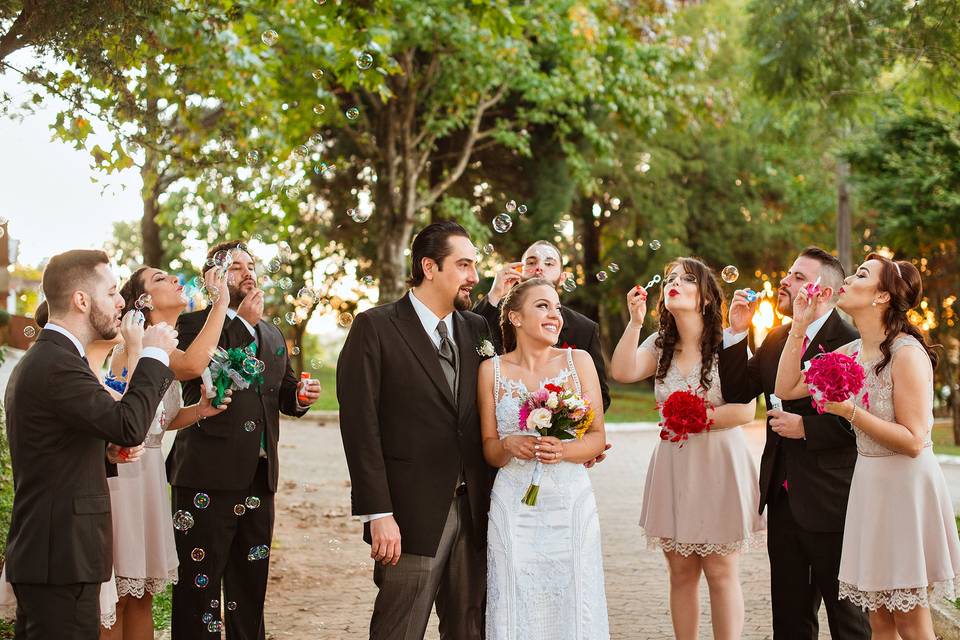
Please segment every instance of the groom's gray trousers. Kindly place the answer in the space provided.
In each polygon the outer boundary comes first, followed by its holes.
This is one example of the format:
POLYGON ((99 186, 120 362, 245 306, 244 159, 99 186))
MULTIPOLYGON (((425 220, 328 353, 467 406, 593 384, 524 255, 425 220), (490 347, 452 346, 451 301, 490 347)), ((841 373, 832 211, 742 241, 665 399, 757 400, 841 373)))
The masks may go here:
POLYGON ((484 618, 486 595, 486 562, 485 553, 474 538, 467 494, 462 492, 453 498, 436 555, 432 557, 402 553, 396 566, 375 564, 374 581, 379 589, 370 626, 370 640, 422 640, 435 602, 439 619, 439 632, 442 640, 478 640, 485 637, 484 618))

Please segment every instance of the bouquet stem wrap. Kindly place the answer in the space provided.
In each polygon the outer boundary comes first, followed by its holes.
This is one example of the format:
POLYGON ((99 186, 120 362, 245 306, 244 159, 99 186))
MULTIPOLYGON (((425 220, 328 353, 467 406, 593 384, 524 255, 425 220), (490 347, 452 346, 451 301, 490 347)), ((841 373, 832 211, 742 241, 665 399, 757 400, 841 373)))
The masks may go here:
POLYGON ((543 470, 542 465, 540 461, 536 461, 531 482, 522 499, 522 503, 529 506, 536 506, 543 470))
POLYGON ((246 348, 250 351, 237 347, 227 350, 219 347, 214 353, 208 367, 216 393, 212 402, 213 406, 218 406, 222 404, 228 389, 243 390, 248 388, 255 383, 260 385, 264 380, 261 372, 252 373, 243 365, 253 357, 248 354, 252 351, 253 344, 246 348))

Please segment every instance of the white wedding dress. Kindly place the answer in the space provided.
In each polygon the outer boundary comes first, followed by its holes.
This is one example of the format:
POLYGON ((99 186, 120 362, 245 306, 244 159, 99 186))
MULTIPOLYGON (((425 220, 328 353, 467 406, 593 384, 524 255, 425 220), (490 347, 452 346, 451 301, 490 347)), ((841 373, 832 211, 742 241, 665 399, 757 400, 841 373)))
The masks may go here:
MULTIPOLYGON (((608 640, 609 632, 603 573, 599 520, 595 500, 587 470, 580 464, 566 462, 544 465, 536 506, 522 505, 521 500, 531 481, 535 462, 514 459, 498 471, 492 491, 488 530, 488 581, 486 623, 486 640, 608 640)), ((494 356, 497 430, 501 439, 510 435, 531 435, 518 429, 519 410, 527 391, 523 381, 501 379, 499 356, 494 356)), ((551 383, 582 393, 569 348, 566 367, 555 377, 541 381, 541 386, 551 383)))

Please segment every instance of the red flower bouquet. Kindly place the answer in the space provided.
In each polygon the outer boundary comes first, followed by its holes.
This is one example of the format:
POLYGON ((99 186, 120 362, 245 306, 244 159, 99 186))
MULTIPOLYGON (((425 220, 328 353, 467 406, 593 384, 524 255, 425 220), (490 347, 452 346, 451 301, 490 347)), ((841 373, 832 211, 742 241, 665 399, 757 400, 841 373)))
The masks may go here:
POLYGON ((864 389, 865 373, 863 368, 856 360, 857 352, 851 356, 838 352, 820 353, 810 361, 803 375, 811 395, 813 405, 821 415, 827 402, 843 402, 851 398, 855 398, 863 392, 863 402, 865 407, 869 408, 869 395, 864 389))
POLYGON ((704 398, 698 395, 691 390, 682 390, 671 393, 664 402, 658 404, 663 419, 659 424, 661 428, 660 439, 676 443, 681 447, 690 434, 708 431, 714 420, 707 418, 707 410, 710 406, 704 398))

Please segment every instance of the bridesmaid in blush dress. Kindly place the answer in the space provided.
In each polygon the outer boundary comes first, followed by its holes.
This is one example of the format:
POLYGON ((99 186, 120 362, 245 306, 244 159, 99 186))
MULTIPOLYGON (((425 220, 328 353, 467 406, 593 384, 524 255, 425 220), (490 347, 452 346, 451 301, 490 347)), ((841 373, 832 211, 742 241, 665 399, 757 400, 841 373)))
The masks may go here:
MULTIPOLYGON (((855 430, 858 452, 846 515, 839 579, 841 596, 868 611, 874 640, 901 638, 935 640, 929 606, 933 600, 957 599, 960 582, 960 545, 954 511, 944 476, 932 449, 933 372, 939 357, 907 318, 907 312, 923 300, 920 274, 912 264, 871 253, 853 276, 848 277, 840 291, 838 306, 852 317, 862 337, 838 350, 855 357, 865 370, 867 395, 838 403, 828 403, 825 410, 848 420, 855 430)), ((776 384, 776 395, 786 399, 809 395, 799 368, 801 340, 815 302, 805 290, 796 297, 793 329, 781 357, 776 384)))
POLYGON ((675 636, 681 640, 698 638, 700 574, 705 575, 708 586, 714 639, 730 640, 741 637, 744 621, 744 605, 738 569, 740 552, 762 545, 765 519, 757 513, 759 486, 756 464, 750 454, 741 425, 754 419, 755 404, 725 404, 721 394, 717 357, 722 344, 722 296, 715 276, 702 261, 692 258, 679 258, 666 267, 662 298, 658 304, 660 329, 638 345, 646 309, 646 290, 637 286, 626 296, 631 318, 611 360, 611 377, 626 384, 655 376, 655 396, 661 404, 675 391, 692 391, 708 402, 707 418, 714 420, 710 430, 690 435, 684 446, 662 439, 651 457, 645 482, 640 524, 649 547, 661 549, 666 557, 670 581, 670 607, 675 636))

